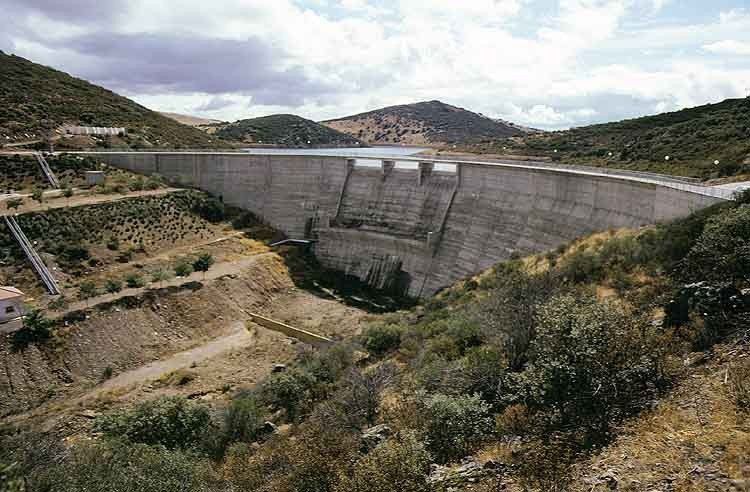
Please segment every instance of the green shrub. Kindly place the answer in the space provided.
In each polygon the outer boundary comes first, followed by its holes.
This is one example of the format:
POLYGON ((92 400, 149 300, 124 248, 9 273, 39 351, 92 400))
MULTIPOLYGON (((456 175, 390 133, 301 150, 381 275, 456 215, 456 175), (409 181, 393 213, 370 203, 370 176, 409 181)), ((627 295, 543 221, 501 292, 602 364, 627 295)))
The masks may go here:
POLYGON ((750 281, 750 205, 742 205, 711 218, 707 223, 702 233, 686 257, 683 272, 692 279, 725 281, 729 280, 750 281))
POLYGON ((511 403, 525 403, 533 410, 543 412, 549 430, 574 427, 589 431, 592 438, 606 439, 611 423, 640 408, 665 381, 663 371, 663 353, 649 321, 632 317, 616 305, 598 301, 594 296, 566 294, 553 298, 541 308, 538 318, 537 334, 532 344, 533 357, 527 370, 518 376, 522 388, 511 403))
POLYGON ((86 281, 79 284, 78 289, 79 290, 78 297, 81 299, 88 299, 97 296, 99 292, 97 287, 94 283, 89 281, 86 281))
POLYGON ((485 439, 491 434, 493 427, 493 421, 489 412, 490 406, 481 400, 478 395, 468 396, 464 395, 454 396, 439 394, 429 395, 422 394, 417 397, 417 408, 422 422, 421 429, 427 443, 428 449, 437 461, 443 463, 462 458, 470 453, 485 439))
POLYGON ((255 226, 259 225, 262 223, 256 215, 251 212, 244 212, 236 216, 232 221, 232 226, 236 229, 244 229, 255 226))
POLYGON ((377 447, 357 462, 350 477, 343 477, 334 489, 335 492, 391 492, 396 488, 401 492, 423 492, 430 489, 427 479, 429 475, 431 459, 423 443, 419 441, 414 433, 407 432, 398 434, 377 447))
POLYGON ((289 420, 294 420, 309 409, 312 397, 311 393, 317 382, 312 375, 300 368, 292 368, 280 373, 273 374, 262 383, 260 390, 260 395, 263 402, 275 409, 284 409, 289 420))
POLYGON ((205 278, 205 274, 215 262, 213 256, 207 253, 203 253, 194 261, 192 266, 194 271, 203 272, 205 278))
POLYGON ((142 287, 146 284, 143 279, 140 275, 135 274, 131 274, 126 277, 126 284, 128 288, 138 288, 142 287))
POLYGON ((121 291, 123 286, 122 282, 118 280, 114 279, 110 279, 106 282, 105 289, 106 291, 111 294, 117 293, 121 291))
POLYGON ((61 462, 50 463, 41 473, 31 479, 31 489, 43 492, 72 492, 95 491, 124 492, 173 492, 214 490, 217 485, 207 460, 185 452, 170 450, 163 447, 110 441, 106 442, 88 442, 82 441, 73 446, 68 458, 61 462))
POLYGON ((11 342, 14 350, 22 350, 32 343, 42 343, 51 338, 54 322, 46 318, 40 310, 31 310, 24 318, 22 328, 14 332, 11 336, 11 342))
POLYGON ((226 212, 224 204, 216 198, 209 197, 198 201, 194 207, 193 210, 196 214, 210 222, 215 223, 221 222, 225 218, 226 212))
POLYGON ((372 354, 379 357, 384 355, 389 352, 398 348, 400 344, 403 328, 397 325, 391 324, 374 324, 367 328, 363 335, 363 345, 365 349, 372 354))
POLYGON ((141 403, 130 409, 115 412, 97 419, 96 428, 110 436, 124 438, 132 442, 153 445, 162 445, 170 449, 178 448, 189 449, 203 442, 207 435, 213 432, 209 410, 203 406, 189 401, 181 397, 163 397, 141 403))
POLYGON ((175 265, 174 270, 176 276, 181 277, 186 277, 190 275, 193 271, 192 265, 186 261, 181 261, 175 265))
POLYGON ((17 464, 13 464, 7 465, 0 462, 0 492, 25 492, 26 489, 24 479, 17 464))
POLYGON ((233 399, 226 412, 224 422, 224 433, 228 443, 239 442, 244 442, 249 443, 257 440, 260 435, 263 428, 265 415, 262 408, 252 395, 242 394, 233 399))

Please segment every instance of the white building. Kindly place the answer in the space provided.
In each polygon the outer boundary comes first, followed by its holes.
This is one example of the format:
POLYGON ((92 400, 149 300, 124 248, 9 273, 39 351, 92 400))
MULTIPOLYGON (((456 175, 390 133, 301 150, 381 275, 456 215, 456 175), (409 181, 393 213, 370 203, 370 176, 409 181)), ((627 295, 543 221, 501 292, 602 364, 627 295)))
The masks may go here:
POLYGON ((23 324, 22 317, 25 313, 23 303, 24 293, 14 287, 4 286, 0 286, 0 334, 13 332, 21 328, 23 324))

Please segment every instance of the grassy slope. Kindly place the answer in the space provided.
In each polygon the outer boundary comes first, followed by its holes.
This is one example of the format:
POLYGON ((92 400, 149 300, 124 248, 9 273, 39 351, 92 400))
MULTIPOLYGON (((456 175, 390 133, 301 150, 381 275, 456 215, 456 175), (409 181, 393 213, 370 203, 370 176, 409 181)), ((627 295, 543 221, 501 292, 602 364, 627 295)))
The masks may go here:
POLYGON ((351 146, 356 145, 360 142, 355 138, 322 125, 295 115, 281 114, 263 117, 241 120, 225 126, 215 133, 218 137, 230 140, 287 146, 291 147, 312 145, 317 146, 351 146))
POLYGON ((440 144, 466 143, 490 141, 520 135, 522 131, 478 114, 437 101, 428 101, 411 104, 388 107, 335 120, 324 121, 323 124, 363 139, 371 143, 440 144))
POLYGON ((750 99, 730 99, 717 104, 711 104, 670 113, 531 136, 515 142, 507 142, 494 146, 476 147, 472 150, 482 152, 497 152, 503 145, 521 154, 541 155, 558 158, 563 162, 621 168, 706 178, 729 176, 748 172, 750 165, 750 99), (718 166, 714 164, 715 159, 721 161, 718 166))
POLYGON ((216 141, 199 130, 186 126, 110 91, 64 73, 32 62, 23 58, 0 52, 0 142, 23 141, 28 140, 26 134, 39 138, 46 131, 53 130, 63 124, 98 126, 127 127, 129 134, 126 143, 133 145, 167 147, 214 147, 218 145, 216 141))

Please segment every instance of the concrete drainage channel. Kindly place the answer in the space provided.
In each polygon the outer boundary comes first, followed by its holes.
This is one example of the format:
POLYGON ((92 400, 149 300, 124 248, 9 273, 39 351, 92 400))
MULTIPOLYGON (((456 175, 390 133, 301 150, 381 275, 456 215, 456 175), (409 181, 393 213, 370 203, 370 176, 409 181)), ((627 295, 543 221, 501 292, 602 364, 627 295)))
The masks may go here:
POLYGON ((317 347, 326 347, 332 345, 334 341, 326 337, 302 329, 296 328, 284 323, 253 313, 248 312, 251 322, 259 325, 263 327, 286 335, 317 347))

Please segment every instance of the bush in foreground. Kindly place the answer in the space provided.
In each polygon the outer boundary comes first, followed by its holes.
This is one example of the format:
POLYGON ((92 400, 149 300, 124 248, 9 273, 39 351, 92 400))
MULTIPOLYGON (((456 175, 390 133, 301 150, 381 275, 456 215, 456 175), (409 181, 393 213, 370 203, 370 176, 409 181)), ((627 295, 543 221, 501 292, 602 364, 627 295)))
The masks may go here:
POLYGON ((115 412, 99 418, 96 423, 97 429, 112 437, 120 437, 135 443, 140 443, 154 445, 162 445, 169 449, 181 448, 185 449, 194 448, 200 445, 212 430, 211 419, 209 411, 206 407, 189 401, 181 397, 163 397, 141 403, 130 409, 115 412))

